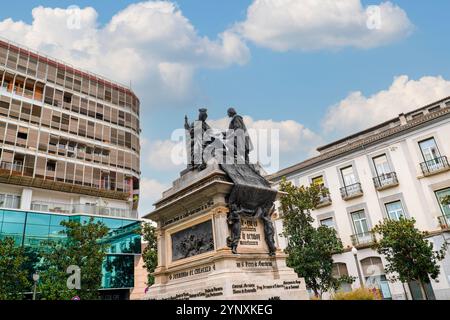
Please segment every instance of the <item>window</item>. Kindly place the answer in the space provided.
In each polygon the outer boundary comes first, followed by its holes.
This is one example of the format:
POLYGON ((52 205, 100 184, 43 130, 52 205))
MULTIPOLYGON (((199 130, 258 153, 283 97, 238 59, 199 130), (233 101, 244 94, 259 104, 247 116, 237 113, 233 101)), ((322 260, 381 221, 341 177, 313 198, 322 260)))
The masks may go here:
POLYGON ((343 180, 344 186, 349 186, 357 183, 357 181, 353 168, 353 166, 349 166, 340 170, 341 171, 341 175, 343 180))
POLYGON ((66 103, 69 103, 69 105, 72 101, 72 94, 65 92, 63 97, 63 101, 66 103))
POLYGON ((16 209, 20 208, 20 199, 21 197, 17 195, 5 194, 0 194, 0 208, 3 208, 16 209))
POLYGON ((55 172, 56 170, 56 161, 51 160, 47 160, 47 165, 46 167, 48 172, 55 172))
POLYGON ((403 208, 401 201, 394 201, 396 202, 386 203, 385 205, 387 214, 389 219, 398 221, 400 218, 401 217, 405 217, 404 211, 403 208))
POLYGON ((328 218, 320 220, 320 225, 323 226, 324 226, 335 229, 334 221, 332 217, 331 217, 329 218, 328 218))
POLYGON ((421 148, 422 155, 425 161, 428 161, 440 158, 440 153, 437 146, 436 142, 434 138, 432 138, 419 142, 420 150, 421 148))
POLYGON ((373 288, 374 287, 379 289, 382 295, 382 299, 392 299, 392 297, 389 286, 389 283, 386 277, 384 267, 381 258, 377 257, 369 257, 360 261, 361 263, 361 267, 366 283, 369 288, 373 288))
POLYGON ((391 173, 391 170, 386 154, 384 154, 373 158, 373 163, 375 168, 376 174, 378 177, 381 176, 391 173))
POLYGON ((17 134, 17 138, 21 139, 25 139, 25 141, 28 137, 28 134, 25 132, 20 132, 20 130, 17 134))
MULTIPOLYGON (((346 264, 344 263, 334 263, 333 265, 332 272, 332 276, 337 279, 338 279, 345 276, 349 276, 348 270, 346 264)), ((339 288, 338 288, 337 292, 348 292, 352 291, 351 284, 346 282, 342 283, 341 283, 339 288)))
POLYGON ((356 235, 362 235, 360 236, 367 235, 369 231, 369 230, 364 210, 361 210, 350 214, 352 215, 351 216, 354 228, 356 235))
POLYGON ((446 197, 450 197, 450 188, 445 188, 447 189, 440 190, 435 192, 437 199, 442 211, 442 213, 445 217, 447 221, 447 223, 450 222, 450 204, 446 205, 444 205, 442 204, 442 200, 446 197))
POLYGON ((322 175, 312 178, 312 185, 319 186, 324 186, 325 182, 324 184, 324 179, 322 175))

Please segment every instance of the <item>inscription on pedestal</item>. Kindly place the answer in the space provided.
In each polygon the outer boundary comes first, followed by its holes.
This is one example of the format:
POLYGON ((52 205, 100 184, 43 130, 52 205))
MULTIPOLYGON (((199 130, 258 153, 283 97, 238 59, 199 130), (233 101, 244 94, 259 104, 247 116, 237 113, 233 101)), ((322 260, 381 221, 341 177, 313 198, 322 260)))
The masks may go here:
POLYGON ((190 269, 181 271, 175 272, 169 275, 169 280, 173 280, 180 279, 202 274, 209 273, 214 270, 215 270, 215 266, 214 264, 212 265, 204 266, 190 269))
POLYGON ((273 262, 269 260, 245 260, 243 261, 237 261, 236 264, 237 267, 243 269, 272 269, 273 267, 273 262))
POLYGON ((241 237, 239 241, 238 251, 247 250, 255 251, 267 252, 267 245, 265 241, 264 232, 263 222, 259 219, 249 219, 241 218, 241 237))

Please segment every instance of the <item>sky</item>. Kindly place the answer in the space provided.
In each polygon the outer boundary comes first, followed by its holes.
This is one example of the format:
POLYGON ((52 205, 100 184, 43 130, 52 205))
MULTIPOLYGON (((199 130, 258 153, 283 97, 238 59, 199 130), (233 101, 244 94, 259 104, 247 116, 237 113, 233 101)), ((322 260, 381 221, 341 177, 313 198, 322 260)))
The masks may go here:
POLYGON ((142 177, 140 215, 152 211, 152 205, 179 175, 182 165, 175 165, 170 159, 174 144, 171 137, 173 131, 182 127, 185 115, 195 118, 199 107, 206 107, 213 125, 226 126, 226 109, 233 105, 245 118, 249 128, 278 129, 280 138, 280 169, 314 155, 316 147, 450 95, 450 64, 449 60, 450 2, 445 0, 421 1, 398 0, 389 2, 356 0, 252 0, 226 1, 220 0, 138 1, 56 1, 31 0, 10 2, 0 10, 0 36, 7 38, 80 67, 132 86, 141 101, 142 152, 141 157, 142 177))

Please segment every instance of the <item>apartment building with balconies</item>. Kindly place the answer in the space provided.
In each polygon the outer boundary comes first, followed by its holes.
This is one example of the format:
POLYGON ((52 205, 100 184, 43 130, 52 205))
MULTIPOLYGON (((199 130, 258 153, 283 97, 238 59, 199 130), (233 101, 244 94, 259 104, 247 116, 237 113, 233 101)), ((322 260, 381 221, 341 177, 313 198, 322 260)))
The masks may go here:
MULTIPOLYGON (((0 237, 14 237, 18 245, 37 247, 42 242, 59 236, 61 219, 76 219, 84 222, 91 217, 104 222, 111 230, 111 250, 108 254, 108 261, 122 259, 123 263, 114 264, 123 266, 126 270, 104 270, 103 285, 104 290, 124 289, 129 291, 133 286, 133 271, 136 258, 140 253, 140 239, 135 232, 139 224, 138 214, 140 167, 140 146, 139 99, 130 88, 89 72, 80 69, 6 40, 0 40, 0 237), (126 280, 116 276, 127 274, 126 280)), ((123 296, 121 292, 108 291, 105 296, 123 296)))
MULTIPOLYGON (((360 286, 357 265, 361 271, 364 285, 379 287, 385 299, 421 298, 421 291, 416 283, 402 284, 398 282, 389 282, 384 270, 386 263, 385 259, 370 248, 376 238, 371 228, 384 219, 397 219, 401 216, 416 218, 418 229, 429 232, 429 240, 438 248, 445 242, 449 241, 450 206, 443 206, 440 200, 445 196, 450 194, 450 166, 448 160, 450 153, 450 97, 405 114, 365 130, 318 148, 319 155, 280 171, 268 177, 276 187, 283 177, 297 185, 322 184, 330 190, 330 196, 322 199, 320 204, 313 212, 316 226, 323 225, 335 228, 346 249, 344 253, 334 256, 336 275, 348 274, 357 278, 356 282, 341 289, 346 290, 360 286), (358 250, 355 258, 351 250, 354 246, 358 250)), ((450 299, 450 253, 441 263, 441 272, 437 282, 432 280, 427 288, 428 297, 440 299, 450 299)), ((278 234, 282 229, 282 213, 276 223, 278 234)), ((286 245, 285 239, 279 237, 279 242, 282 247, 286 245)))

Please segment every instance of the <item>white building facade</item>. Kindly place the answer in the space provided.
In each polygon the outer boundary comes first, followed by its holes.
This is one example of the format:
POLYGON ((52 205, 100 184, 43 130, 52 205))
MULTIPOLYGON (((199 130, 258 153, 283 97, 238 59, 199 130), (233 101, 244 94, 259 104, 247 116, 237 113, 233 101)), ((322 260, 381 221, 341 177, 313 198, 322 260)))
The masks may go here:
MULTIPOLYGON (((330 197, 322 199, 321 204, 313 213, 316 225, 325 225, 335 228, 344 245, 345 252, 334 256, 336 275, 348 274, 357 278, 352 285, 342 286, 342 291, 361 286, 361 280, 366 287, 378 287, 385 299, 422 299, 421 291, 416 283, 404 284, 397 282, 393 283, 388 281, 384 269, 387 261, 371 248, 375 237, 370 230, 383 219, 397 219, 401 216, 412 217, 416 220, 416 227, 431 234, 428 239, 434 244, 436 251, 446 241, 450 242, 450 206, 442 206, 440 199, 450 194, 450 166, 448 160, 450 156, 450 97, 449 97, 353 135, 319 148, 319 155, 288 168, 282 170, 268 177, 276 186, 283 177, 297 185, 323 184, 330 190, 330 197), (351 252, 354 246, 357 250, 356 256, 351 252)), ((432 280, 427 287, 428 299, 450 299, 450 248, 447 257, 440 263, 441 271, 437 281, 432 280)), ((282 232, 282 218, 276 221, 277 235, 282 232)), ((286 246, 285 240, 279 236, 279 242, 282 247, 286 246)))

